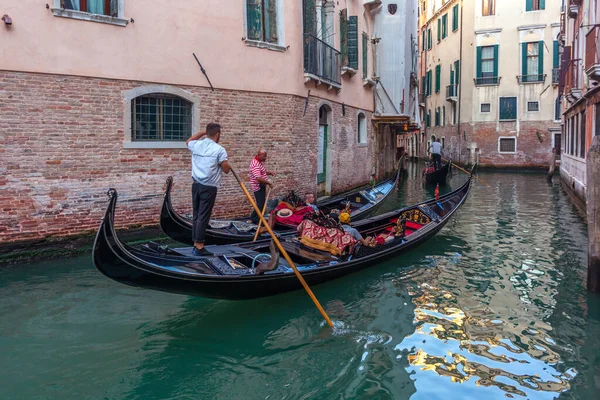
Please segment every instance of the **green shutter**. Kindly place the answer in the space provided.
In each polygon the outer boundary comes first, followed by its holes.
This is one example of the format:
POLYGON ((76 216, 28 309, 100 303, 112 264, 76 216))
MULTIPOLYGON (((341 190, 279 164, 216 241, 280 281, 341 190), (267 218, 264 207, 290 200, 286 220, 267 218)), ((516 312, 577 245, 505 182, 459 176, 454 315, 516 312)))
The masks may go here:
POLYGON ((480 46, 479 45, 476 49, 476 76, 477 78, 481 78, 482 76, 482 47, 480 46))
POLYGON ((441 81, 441 65, 437 64, 435 70, 436 77, 435 88, 435 92, 438 93, 440 92, 440 88, 441 84, 440 79, 441 81))
POLYGON ((447 36, 447 29, 448 25, 447 22, 448 18, 448 14, 447 13, 442 16, 442 39, 446 38, 447 36))
POLYGON ((438 18, 437 23, 437 41, 440 42, 441 40, 441 20, 442 19, 438 18))
POLYGON ((522 43, 522 71, 523 79, 526 81, 527 78, 525 77, 527 74, 527 43, 522 43))
POLYGON ((431 28, 428 28, 427 33, 427 48, 430 50, 432 47, 432 39, 431 28))
POLYGON ((316 9, 315 0, 303 0, 303 30, 305 34, 310 34, 316 37, 316 9))
POLYGON ((540 0, 540 10, 544 10, 545 8, 545 0, 540 0))
POLYGON ((452 63, 450 66, 450 85, 454 85, 455 81, 455 78, 452 63))
POLYGON ((454 6, 452 10, 452 30, 455 31, 458 29, 459 10, 459 6, 458 4, 454 6))
POLYGON ((544 72, 544 41, 539 41, 539 45, 538 68, 538 76, 539 74, 538 80, 542 80, 542 76, 544 72))
POLYGON ((426 48, 426 31, 427 30, 423 29, 422 34, 422 50, 423 52, 426 48))
POLYGON ((350 16, 348 19, 347 30, 348 62, 348 66, 353 69, 358 70, 358 16, 350 16))
POLYGON ((556 39, 554 42, 553 40, 553 68, 558 68, 559 66, 559 43, 556 39))
POLYGON ((499 58, 499 45, 494 45, 493 54, 494 58, 493 67, 493 74, 494 78, 498 77, 499 71, 498 72, 499 58))
POLYGON ((262 31, 262 7, 261 0, 246 0, 247 6, 247 38, 251 40, 263 40, 262 31))
POLYGON ((265 24, 265 41, 272 43, 278 43, 277 30, 277 19, 276 4, 276 0, 264 0, 264 7, 266 11, 265 24))
POLYGON ((532 11, 533 7, 533 0, 526 0, 526 11, 532 11))
POLYGON ((363 79, 367 79, 368 77, 368 36, 364 31, 362 34, 362 61, 363 79))
POLYGON ((455 78, 455 82, 457 85, 460 84, 460 61, 458 60, 454 62, 455 78))
POLYGON ((340 42, 341 64, 343 66, 348 66, 348 58, 347 35, 347 9, 340 10, 340 42))

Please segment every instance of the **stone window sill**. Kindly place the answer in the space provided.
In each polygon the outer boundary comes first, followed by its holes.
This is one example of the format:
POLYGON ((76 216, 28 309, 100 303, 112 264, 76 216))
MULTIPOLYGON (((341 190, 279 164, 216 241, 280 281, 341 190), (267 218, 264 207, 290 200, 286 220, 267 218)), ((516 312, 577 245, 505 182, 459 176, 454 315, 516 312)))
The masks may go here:
POLYGON ((123 142, 123 148, 128 149, 183 149, 187 148, 185 141, 137 141, 131 142, 123 142))
POLYGON ((348 66, 343 66, 342 69, 342 77, 345 73, 346 74, 350 77, 353 77, 358 71, 355 69, 348 66))
POLYGON ((59 17, 88 21, 109 24, 124 27, 130 22, 126 19, 115 17, 78 11, 76 10, 70 10, 58 8, 52 8, 53 15, 59 17))
POLYGON ((375 80, 368 78, 367 79, 363 79, 363 86, 366 87, 371 87, 375 86, 377 82, 375 80))
POLYGON ((245 42, 247 46, 266 49, 280 52, 284 52, 287 50, 287 46, 282 46, 277 44, 266 42, 254 40, 246 39, 244 39, 244 43, 245 42))

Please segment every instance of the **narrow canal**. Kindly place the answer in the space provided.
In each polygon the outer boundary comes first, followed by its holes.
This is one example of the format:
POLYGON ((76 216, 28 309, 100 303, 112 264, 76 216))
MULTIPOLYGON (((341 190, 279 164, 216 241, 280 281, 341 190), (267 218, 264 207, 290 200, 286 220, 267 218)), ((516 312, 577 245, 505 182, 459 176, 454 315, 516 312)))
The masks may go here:
MULTIPOLYGON (((112 282, 96 271, 89 256, 0 269, 0 399, 478 399, 554 399, 597 399, 600 382, 600 300, 585 291, 586 263, 586 226, 583 218, 571 204, 557 180, 548 185, 544 174, 485 172, 479 175, 490 187, 476 183, 465 205, 439 234, 417 250, 351 276, 313 288, 338 326, 333 333, 321 326, 322 319, 303 291, 252 301, 236 302, 201 299, 132 288, 112 282)), ((422 187, 419 169, 412 166, 408 177, 384 207, 388 210, 433 196, 433 190, 422 187)), ((466 179, 463 173, 450 180, 454 188, 466 179)))

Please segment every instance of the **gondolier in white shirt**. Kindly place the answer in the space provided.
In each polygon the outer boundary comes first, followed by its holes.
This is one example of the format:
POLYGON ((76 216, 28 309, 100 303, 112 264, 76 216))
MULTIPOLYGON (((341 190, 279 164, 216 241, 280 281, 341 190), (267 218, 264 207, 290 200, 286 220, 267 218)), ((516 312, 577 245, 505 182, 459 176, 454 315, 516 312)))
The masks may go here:
POLYGON ((231 169, 228 163, 228 158, 225 149, 219 144, 221 129, 220 125, 215 123, 209 123, 206 128, 206 132, 200 132, 187 139, 186 144, 192 153, 192 176, 193 180, 192 189, 193 214, 192 237, 194 243, 193 254, 197 256, 209 256, 213 254, 204 248, 206 232, 213 209, 222 172, 229 173, 231 169))
POLYGON ((441 164, 442 146, 438 138, 431 144, 430 149, 435 170, 441 168, 441 164))

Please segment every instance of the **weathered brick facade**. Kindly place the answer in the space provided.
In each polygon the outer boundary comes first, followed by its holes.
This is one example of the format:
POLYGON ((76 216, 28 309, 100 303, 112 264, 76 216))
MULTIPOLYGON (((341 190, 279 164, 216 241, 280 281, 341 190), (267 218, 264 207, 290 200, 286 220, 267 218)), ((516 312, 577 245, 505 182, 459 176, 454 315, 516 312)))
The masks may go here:
MULTIPOLYGON (((124 107, 123 92, 150 83, 95 78, 0 71, 0 198, 2 206, 0 217, 0 244, 90 233, 96 230, 107 203, 105 193, 108 188, 115 187, 120 195, 116 225, 120 227, 148 226, 157 225, 165 179, 174 175, 173 199, 177 210, 190 213, 190 158, 188 149, 131 149, 123 147, 124 129, 124 107)), ((367 182, 373 170, 375 141, 369 112, 364 112, 368 122, 368 145, 357 145, 357 109, 347 106, 342 114, 342 105, 311 96, 304 116, 305 98, 292 95, 269 94, 229 90, 212 90, 201 87, 178 86, 200 97, 200 125, 215 121, 223 126, 222 143, 228 151, 230 161, 240 176, 246 179, 248 164, 260 145, 269 151, 268 168, 276 171, 275 195, 280 195, 291 189, 302 191, 316 189, 318 110, 323 103, 331 107, 332 125, 328 147, 331 160, 331 193, 340 192, 367 182)), ((220 188, 214 215, 229 216, 248 214, 250 206, 232 175, 225 175, 220 188)))

